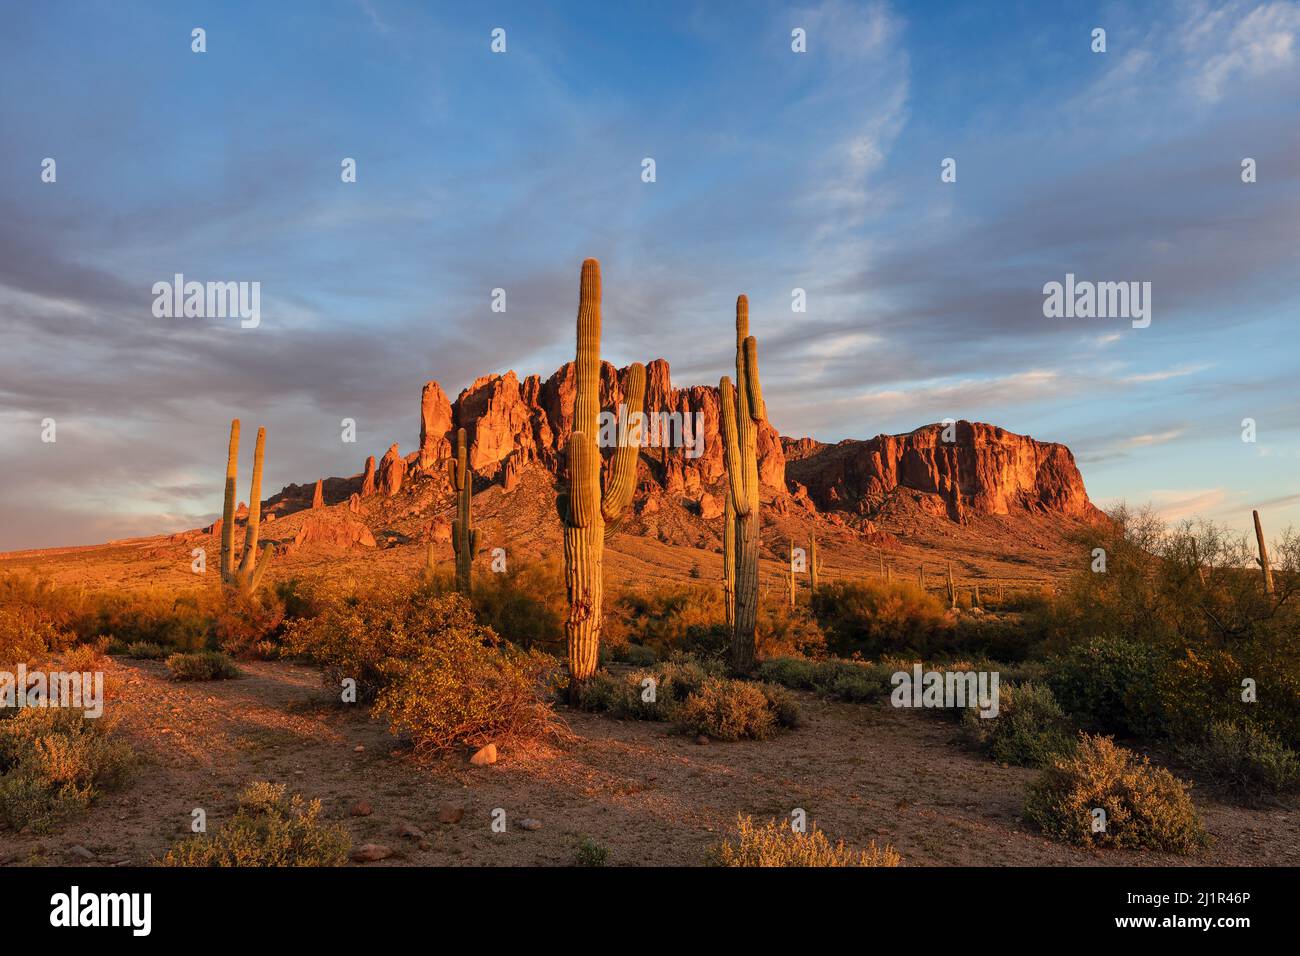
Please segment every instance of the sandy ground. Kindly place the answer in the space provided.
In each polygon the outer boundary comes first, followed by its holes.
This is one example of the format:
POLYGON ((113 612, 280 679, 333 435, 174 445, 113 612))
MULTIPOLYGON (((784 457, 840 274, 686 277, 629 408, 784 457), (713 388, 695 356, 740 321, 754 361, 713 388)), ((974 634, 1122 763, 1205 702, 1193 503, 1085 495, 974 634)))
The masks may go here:
POLYGON ((562 709, 575 739, 504 751, 496 766, 471 767, 462 756, 423 764, 398 750, 392 737, 361 709, 332 704, 312 669, 279 662, 245 664, 240 680, 182 685, 167 680, 162 663, 116 659, 105 666, 120 688, 109 705, 123 714, 122 730, 139 754, 135 770, 127 784, 102 796, 88 814, 45 836, 0 832, 0 862, 11 865, 147 864, 188 833, 193 808, 206 809, 210 831, 232 812, 235 794, 250 781, 264 778, 323 801, 326 816, 342 821, 358 843, 375 842, 394 848, 398 855, 372 865, 567 865, 584 837, 608 847, 610 865, 694 865, 732 828, 737 813, 782 818, 799 806, 831 836, 859 846, 872 839, 895 845, 908 865, 1147 865, 1151 864, 1300 865, 1300 810, 1246 810, 1195 794, 1215 845, 1202 857, 1079 851, 1046 840, 1017 819, 1024 791, 1035 771, 999 766, 962 746, 956 726, 928 714, 822 701, 802 693, 803 726, 770 741, 699 744, 661 724, 626 722, 562 709), (459 824, 438 824, 440 806, 464 808, 459 824), (427 848, 395 831, 405 823, 424 831, 427 848), (489 823, 496 807, 506 811, 507 832, 494 834, 489 823), (359 799, 373 805, 370 816, 349 815, 359 799), (70 852, 78 844, 96 855, 88 862, 70 852), (535 832, 517 826, 526 817, 542 822, 535 832))

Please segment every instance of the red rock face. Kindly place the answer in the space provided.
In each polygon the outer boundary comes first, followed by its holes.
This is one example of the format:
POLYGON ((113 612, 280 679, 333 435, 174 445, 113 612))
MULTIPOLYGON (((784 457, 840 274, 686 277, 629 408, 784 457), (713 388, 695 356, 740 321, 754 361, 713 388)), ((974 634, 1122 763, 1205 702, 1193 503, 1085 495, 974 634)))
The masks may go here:
MULTIPOLYGON (((576 377, 573 363, 566 363, 544 382, 532 375, 520 383, 514 372, 480 378, 461 393, 452 407, 452 424, 466 428, 471 469, 490 480, 503 473, 508 459, 513 470, 535 460, 557 476, 562 469, 564 444, 572 429, 576 377)), ((643 479, 652 480, 671 491, 698 497, 703 488, 724 476, 718 389, 704 386, 673 389, 668 362, 658 358, 647 365, 646 420, 643 436, 643 479), (703 436, 697 437, 693 429, 698 415, 703 436)), ((777 431, 764 421, 759 428, 758 442, 760 481, 772 491, 785 491, 784 459, 777 431)), ((616 414, 624 398, 628 371, 604 362, 600 388, 602 409, 616 414)), ((613 445, 603 448, 606 458, 613 456, 613 445)))
POLYGON ((359 546, 372 548, 376 546, 376 541, 368 527, 364 522, 349 516, 334 516, 327 514, 309 516, 304 522, 296 535, 290 548, 295 551, 304 547, 344 549, 359 546))
POLYGON ((367 457, 364 469, 360 494, 363 498, 374 494, 375 490, 375 460, 373 455, 367 457))
POLYGON ((1053 512, 1090 520, 1101 515, 1088 498, 1072 454, 1064 445, 1042 442, 986 424, 961 421, 952 426, 949 442, 944 440, 944 425, 928 425, 904 435, 882 435, 867 441, 846 440, 830 447, 786 440, 785 445, 792 453, 789 476, 807 487, 808 494, 819 509, 871 513, 894 489, 904 488, 940 497, 951 520, 962 521, 968 513, 1004 515, 1023 510, 1053 512))
POLYGON ((423 387, 421 399, 421 425, 418 467, 421 472, 430 474, 442 460, 451 457, 452 408, 450 401, 436 381, 429 381, 423 387))
POLYGON ((394 443, 385 454, 381 460, 378 473, 378 489, 389 497, 396 495, 400 491, 406 470, 406 462, 398 453, 398 444, 394 443))

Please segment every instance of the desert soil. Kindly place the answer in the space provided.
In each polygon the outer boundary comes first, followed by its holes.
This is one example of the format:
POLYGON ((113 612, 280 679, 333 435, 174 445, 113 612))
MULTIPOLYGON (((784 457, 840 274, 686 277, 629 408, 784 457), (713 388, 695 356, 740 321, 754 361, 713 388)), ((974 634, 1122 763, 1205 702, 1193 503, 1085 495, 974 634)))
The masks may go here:
POLYGON ((101 796, 88 814, 46 835, 0 833, 0 863, 12 865, 146 865, 188 833, 193 808, 205 808, 210 832, 232 813, 236 793, 251 780, 269 780, 323 801, 326 817, 342 822, 357 843, 380 843, 397 851, 389 860, 363 865, 567 865, 584 837, 608 847, 610 865, 697 865, 743 812, 761 819, 786 817, 797 806, 831 836, 861 847, 871 840, 896 846, 907 866, 1196 864, 1300 866, 1300 812, 1293 808, 1242 809, 1196 791, 1196 799, 1215 844, 1201 857, 1075 850, 1039 836, 1018 818, 1023 795, 1035 771, 997 765, 963 746, 956 725, 924 713, 824 701, 799 693, 804 725, 769 741, 700 744, 662 724, 623 721, 561 709, 573 737, 503 751, 496 766, 470 767, 463 754, 423 763, 411 756, 363 709, 334 703, 311 668, 280 662, 247 663, 239 680, 182 685, 168 680, 162 663, 115 659, 104 666, 118 690, 108 705, 122 715, 121 731, 137 750, 137 763, 128 783, 101 796), (437 823, 439 807, 461 807, 464 817, 456 824, 437 823), (507 832, 493 833, 489 823, 496 807, 506 811, 507 832), (426 845, 396 832, 404 823, 424 831, 426 845), (362 799, 373 807, 370 816, 352 816, 350 810, 362 799), (542 823, 531 832, 518 825, 528 817, 542 823), (91 850, 93 861, 73 854, 74 845, 91 850))

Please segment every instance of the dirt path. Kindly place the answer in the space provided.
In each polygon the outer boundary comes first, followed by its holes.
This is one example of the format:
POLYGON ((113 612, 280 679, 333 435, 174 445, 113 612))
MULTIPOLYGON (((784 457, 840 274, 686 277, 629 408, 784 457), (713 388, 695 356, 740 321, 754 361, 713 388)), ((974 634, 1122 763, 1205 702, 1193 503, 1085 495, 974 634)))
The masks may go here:
POLYGON ((398 752, 383 725, 327 699, 315 670, 284 663, 247 663, 239 680, 202 684, 173 684, 160 663, 115 659, 106 669, 120 684, 115 702, 140 760, 128 784, 101 797, 88 815, 47 836, 4 833, 0 860, 16 864, 84 863, 69 850, 79 844, 97 855, 93 865, 148 863, 189 832, 192 809, 205 808, 211 830, 232 812, 235 794, 251 780, 266 779, 323 800, 327 817, 343 821, 357 842, 383 843, 400 854, 377 865, 563 865, 572 863, 578 841, 587 837, 608 848, 613 865, 688 865, 700 863, 708 847, 730 831, 737 813, 782 818, 799 806, 831 836, 861 846, 871 839, 894 844, 908 865, 1141 865, 1194 862, 1234 865, 1300 865, 1300 810, 1243 810, 1196 797, 1215 844, 1206 856, 1189 860, 1160 854, 1096 853, 1066 848, 1031 832, 1017 817, 1031 770, 999 766, 961 746, 956 726, 931 716, 874 706, 827 703, 802 694, 803 726, 770 741, 699 745, 662 724, 627 722, 563 710, 576 741, 504 752, 498 765, 474 769, 458 758, 421 766, 398 752), (436 822, 440 805, 463 806, 464 818, 457 825, 436 822), (394 833, 405 822, 424 830, 429 848, 394 833), (493 834, 490 823, 494 808, 505 809, 508 831, 493 834), (369 817, 350 816, 351 805, 364 798, 374 809, 369 817), (542 822, 542 829, 529 833, 516 825, 527 816, 542 822))

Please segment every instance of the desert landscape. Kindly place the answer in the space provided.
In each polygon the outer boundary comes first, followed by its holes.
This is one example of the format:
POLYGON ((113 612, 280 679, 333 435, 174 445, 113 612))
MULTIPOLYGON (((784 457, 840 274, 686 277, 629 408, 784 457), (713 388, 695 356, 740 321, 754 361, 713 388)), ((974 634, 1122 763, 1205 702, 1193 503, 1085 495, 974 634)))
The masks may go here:
POLYGON ((579 291, 576 359, 547 378, 479 377, 452 402, 435 380, 419 388, 420 447, 367 456, 359 473, 294 483, 262 500, 265 428, 256 435, 249 500, 240 500, 240 422, 231 425, 223 516, 211 525, 165 536, 1 555, 6 657, 31 668, 104 674, 106 724, 23 711, 11 719, 0 796, 5 862, 20 865, 701 865, 1295 865, 1300 859, 1296 756, 1285 744, 1296 725, 1294 647, 1300 547, 1288 531, 1249 569, 1250 542, 1202 520, 1170 529, 1149 513, 1095 508, 1068 448, 980 423, 953 421, 832 445, 778 435, 766 418, 745 296, 736 300, 737 384, 674 388, 664 359, 620 369, 600 361, 600 263, 585 261, 579 291), (911 673, 996 676, 990 715, 986 700, 898 697, 911 673), (605 448, 593 441, 601 409, 617 409, 605 448), (56 766, 46 749, 62 733, 76 757, 56 766), (653 440, 647 421, 669 422, 653 440))

